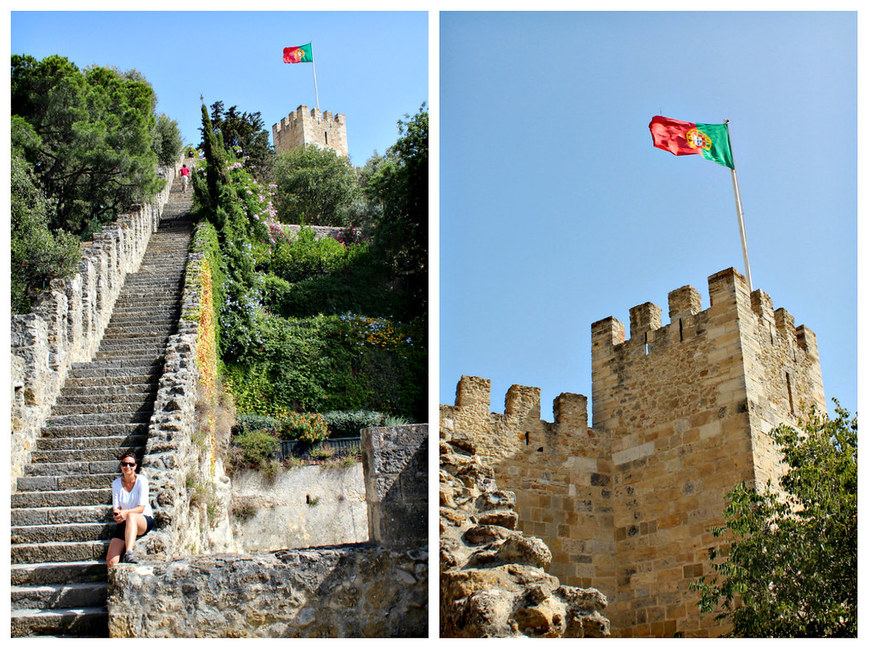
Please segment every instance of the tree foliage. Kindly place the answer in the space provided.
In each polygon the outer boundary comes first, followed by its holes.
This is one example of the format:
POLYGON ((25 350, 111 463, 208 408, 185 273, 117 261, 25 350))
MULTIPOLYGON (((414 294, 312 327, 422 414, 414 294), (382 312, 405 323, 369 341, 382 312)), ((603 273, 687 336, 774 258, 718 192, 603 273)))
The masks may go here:
POLYGON ((857 420, 837 404, 835 419, 811 412, 799 430, 782 425, 771 433, 782 452, 789 471, 780 481, 781 490, 773 491, 769 484, 762 494, 741 483, 728 494, 724 527, 713 530, 716 536, 728 535, 732 539, 721 552, 710 551, 717 575, 712 579, 701 578, 692 588, 701 592, 700 608, 707 613, 722 606, 718 619, 729 619, 733 624, 732 635, 744 637, 855 637, 857 633, 857 420))
POLYGON ((272 174, 273 181, 277 186, 276 206, 279 220, 284 223, 303 223, 309 225, 341 226, 350 224, 350 215, 359 193, 357 174, 347 159, 330 149, 322 149, 313 145, 307 145, 276 155, 272 174))
POLYGON ((171 165, 177 161, 182 149, 182 140, 177 121, 173 120, 161 112, 157 117, 153 137, 152 147, 157 155, 160 164, 166 166, 171 165))
POLYGON ((428 113, 423 105, 413 117, 399 123, 399 140, 389 148, 385 157, 375 160, 366 179, 366 192, 378 213, 373 240, 374 247, 384 259, 389 259, 392 271, 405 281, 412 303, 418 305, 418 314, 425 314, 427 301, 428 201, 428 113))
POLYGON ((29 124, 35 136, 18 142, 46 195, 53 199, 55 208, 49 216, 49 224, 52 229, 62 228, 75 234, 83 234, 100 224, 108 223, 134 203, 146 200, 160 188, 161 182, 156 173, 158 158, 152 145, 156 122, 154 111, 156 98, 151 87, 137 72, 122 73, 110 68, 93 66, 82 71, 64 57, 53 55, 40 60, 24 55, 13 55, 11 68, 11 107, 13 116, 19 116, 29 124))
POLYGON ((239 158, 244 160, 245 165, 256 177, 263 179, 268 172, 271 164, 272 150, 269 144, 269 134, 265 127, 260 112, 249 113, 245 112, 239 112, 235 105, 224 111, 223 101, 217 101, 211 105, 210 120, 215 131, 221 134, 225 146, 236 153, 239 158))
POLYGON ((48 217, 52 209, 52 203, 39 188, 33 175, 31 166, 18 151, 13 151, 11 162, 11 305, 14 313, 28 313, 34 298, 53 278, 69 275, 75 268, 80 257, 79 241, 77 237, 62 231, 52 232, 48 225, 48 217))

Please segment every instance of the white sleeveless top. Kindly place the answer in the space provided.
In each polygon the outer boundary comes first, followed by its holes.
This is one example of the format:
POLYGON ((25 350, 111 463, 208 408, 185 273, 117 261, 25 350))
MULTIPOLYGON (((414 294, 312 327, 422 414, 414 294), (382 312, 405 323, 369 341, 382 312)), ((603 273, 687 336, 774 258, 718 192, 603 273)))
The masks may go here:
POLYGON ((153 517, 153 511, 149 502, 148 485, 147 478, 143 475, 138 475, 132 489, 128 492, 122 485, 122 478, 116 478, 112 484, 112 504, 113 508, 132 509, 140 505, 144 505, 143 515, 153 517))

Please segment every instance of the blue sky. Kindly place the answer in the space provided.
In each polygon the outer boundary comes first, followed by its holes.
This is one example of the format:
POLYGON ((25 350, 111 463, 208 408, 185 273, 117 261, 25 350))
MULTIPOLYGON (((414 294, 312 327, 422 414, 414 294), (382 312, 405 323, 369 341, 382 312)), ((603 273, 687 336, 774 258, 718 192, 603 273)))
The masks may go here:
POLYGON ((312 43, 321 110, 345 114, 351 162, 361 167, 376 149, 381 154, 398 138, 397 121, 415 112, 428 97, 428 17, 424 12, 13 12, 11 20, 11 53, 29 54, 39 59, 51 54, 62 54, 81 68, 93 64, 139 69, 153 86, 158 98, 158 110, 178 121, 185 142, 199 143, 201 94, 207 106, 218 100, 247 113, 260 112, 267 130, 301 104, 316 106, 312 64, 285 64, 282 60, 283 47, 312 43))
POLYGON ((552 401, 561 391, 591 395, 590 323, 613 314, 627 325, 629 308, 650 300, 662 307, 667 322, 667 292, 689 283, 698 288, 708 308, 707 276, 731 266, 744 271, 730 170, 696 156, 677 157, 653 147, 647 124, 656 113, 687 121, 716 123, 728 118, 744 209, 753 284, 817 334, 827 399, 835 397, 853 413, 857 407, 857 22, 855 13, 442 13, 440 27, 440 403, 454 403, 456 383, 463 373, 492 379, 492 411, 503 412, 505 391, 514 383, 542 387, 542 417, 552 420, 552 401))

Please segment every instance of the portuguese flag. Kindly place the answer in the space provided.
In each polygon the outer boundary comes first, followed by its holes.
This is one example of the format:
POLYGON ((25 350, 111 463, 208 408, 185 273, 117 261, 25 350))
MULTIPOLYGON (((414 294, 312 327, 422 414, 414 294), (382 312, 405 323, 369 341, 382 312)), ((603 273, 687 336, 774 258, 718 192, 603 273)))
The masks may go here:
POLYGON ((286 63, 290 63, 313 62, 313 57, 311 43, 305 45, 294 47, 286 47, 283 51, 283 61, 286 63))
POLYGON ((649 125, 655 147, 668 151, 678 156, 682 155, 699 154, 706 158, 734 170, 729 138, 726 124, 705 124, 682 121, 661 116, 654 116, 649 125))

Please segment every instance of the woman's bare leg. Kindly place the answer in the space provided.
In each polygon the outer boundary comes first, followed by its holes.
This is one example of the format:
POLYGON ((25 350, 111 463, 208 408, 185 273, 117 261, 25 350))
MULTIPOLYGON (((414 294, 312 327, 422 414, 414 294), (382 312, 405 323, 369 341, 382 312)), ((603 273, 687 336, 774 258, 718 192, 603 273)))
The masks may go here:
POLYGON ((126 551, 132 551, 136 537, 144 534, 147 529, 147 524, 143 515, 130 513, 127 518, 125 530, 125 547, 126 551))
POLYGON ((112 538, 108 549, 106 561, 108 569, 114 566, 120 561, 120 557, 124 550, 124 541, 116 538, 112 538))

